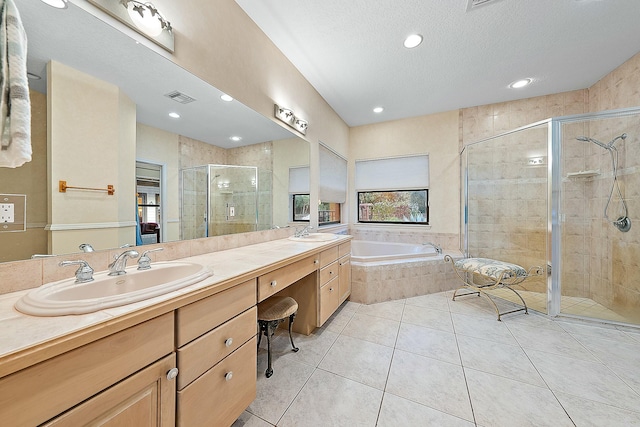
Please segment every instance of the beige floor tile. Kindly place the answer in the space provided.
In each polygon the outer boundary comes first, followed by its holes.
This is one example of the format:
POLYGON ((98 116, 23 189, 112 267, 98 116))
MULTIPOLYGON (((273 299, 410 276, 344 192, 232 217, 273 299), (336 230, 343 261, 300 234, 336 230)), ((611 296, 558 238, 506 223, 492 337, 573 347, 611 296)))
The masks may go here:
POLYGON ((598 402, 584 399, 564 393, 556 392, 554 393, 568 414, 576 425, 580 427, 600 427, 604 426, 611 427, 621 427, 640 426, 640 412, 635 412, 614 407, 598 402))
POLYGON ((406 352, 399 350, 395 350, 385 392, 387 392, 469 421, 474 421, 467 392, 463 371, 461 366, 406 352))
POLYGON ((435 309, 440 310, 447 311, 449 310, 448 301, 450 297, 442 293, 438 293, 432 294, 418 296, 406 299, 406 304, 416 306, 435 309))
POLYGON ((637 410, 640 406, 640 396, 607 367, 598 362, 591 362, 543 352, 525 350, 532 362, 551 390, 569 394, 580 397, 584 399, 596 401, 620 408, 631 410, 637 410))
POLYGON ((522 348, 516 345, 511 345, 501 344, 481 339, 458 335, 457 339, 463 366, 469 368, 527 383, 536 386, 545 387, 546 385, 535 368, 529 360, 522 348))
POLYGON ((506 325, 494 318, 491 319, 452 313, 452 317, 454 328, 456 334, 474 337, 505 344, 517 345, 517 342, 509 329, 506 325))
POLYGON ((391 347, 395 345, 400 322, 385 319, 361 314, 355 313, 342 332, 342 334, 356 338, 391 347))
MULTIPOLYGON (((289 336, 287 330, 279 328, 276 333, 272 338, 272 359, 277 360, 281 359, 285 361, 289 360, 310 365, 317 367, 322 359, 338 337, 339 334, 320 327, 307 336, 302 334, 293 333, 294 344, 299 348, 299 352, 293 352, 289 336)), ((262 336, 259 355, 262 362, 263 351, 266 359, 266 337, 262 336)))
POLYGON ((396 348, 402 350, 412 353, 433 358, 447 362, 456 364, 460 364, 460 357, 455 334, 451 333, 423 327, 406 323, 401 323, 396 348))
POLYGON ((357 313, 397 321, 401 320, 404 307, 404 303, 398 303, 394 301, 385 302, 367 305, 362 305, 358 308, 357 313))
POLYGON ((451 318, 451 314, 447 311, 436 310, 417 306, 406 305, 403 314, 402 322, 453 333, 453 324, 451 318))
POLYGON ((230 426, 233 427, 272 427, 273 425, 246 411, 230 426))
POLYGON ((318 367, 324 370, 384 391, 393 353, 393 348, 351 337, 342 335, 336 341, 326 355, 318 367))
POLYGON ((394 395, 389 393, 385 393, 383 399, 382 405, 376 427, 422 426, 455 427, 472 427, 476 424, 465 420, 394 395))
POLYGON ((537 328, 519 325, 507 325, 522 348, 527 349, 574 357, 578 359, 590 361, 596 361, 595 357, 581 344, 571 335, 563 330, 556 330, 537 328))
POLYGON ((376 421, 382 398, 383 392, 379 390, 325 371, 317 369, 302 389, 277 425, 281 427, 322 426, 343 426, 347 427, 358 426, 374 426, 376 421))
POLYGON ((266 360, 261 363, 259 359, 257 374, 257 395, 255 400, 251 404, 247 410, 251 413, 275 425, 281 417, 312 374, 316 368, 309 365, 288 361, 277 361, 273 363, 274 374, 269 378, 265 378, 266 360))
POLYGON ((573 424, 550 390, 545 387, 539 387, 510 379, 466 368, 465 373, 475 417, 478 425, 490 427, 530 427, 573 427, 573 424))

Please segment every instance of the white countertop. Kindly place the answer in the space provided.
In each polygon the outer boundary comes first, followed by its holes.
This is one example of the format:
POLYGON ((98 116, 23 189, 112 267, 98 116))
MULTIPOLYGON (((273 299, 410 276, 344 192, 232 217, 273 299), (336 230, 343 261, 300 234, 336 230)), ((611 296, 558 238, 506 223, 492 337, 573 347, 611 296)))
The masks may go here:
POLYGON ((87 314, 47 317, 29 316, 14 309, 14 303, 30 290, 0 295, 0 360, 13 354, 64 336, 135 312, 203 289, 255 271, 260 270, 293 257, 316 252, 320 249, 348 241, 351 236, 338 236, 337 240, 325 242, 296 242, 285 239, 276 240, 177 260, 197 263, 207 266, 213 271, 213 275, 202 281, 179 290, 146 300, 118 307, 106 309, 87 314))

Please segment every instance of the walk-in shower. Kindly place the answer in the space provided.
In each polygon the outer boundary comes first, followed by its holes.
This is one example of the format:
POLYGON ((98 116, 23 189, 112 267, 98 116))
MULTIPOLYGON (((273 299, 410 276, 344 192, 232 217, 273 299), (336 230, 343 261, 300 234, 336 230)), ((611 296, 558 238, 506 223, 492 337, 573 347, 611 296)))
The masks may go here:
POLYGON ((554 316, 573 316, 615 323, 640 325, 640 227, 631 227, 640 209, 640 108, 629 109, 555 118, 531 124, 466 146, 462 151, 463 199, 462 250, 469 256, 497 259, 525 266, 547 265, 547 274, 526 282, 521 292, 530 308, 554 316))
POLYGON ((607 202, 604 208, 604 217, 622 232, 628 232, 631 227, 631 221, 628 216, 628 209, 620 188, 620 186, 617 178, 618 174, 618 151, 614 144, 618 139, 625 140, 628 134, 624 133, 616 137, 606 144, 593 138, 585 136, 580 136, 576 138, 578 141, 594 143, 608 151, 611 157, 613 178, 607 202), (611 202, 612 197, 614 193, 614 189, 617 190, 617 195, 621 203, 622 211, 615 220, 610 219, 607 212, 611 202))

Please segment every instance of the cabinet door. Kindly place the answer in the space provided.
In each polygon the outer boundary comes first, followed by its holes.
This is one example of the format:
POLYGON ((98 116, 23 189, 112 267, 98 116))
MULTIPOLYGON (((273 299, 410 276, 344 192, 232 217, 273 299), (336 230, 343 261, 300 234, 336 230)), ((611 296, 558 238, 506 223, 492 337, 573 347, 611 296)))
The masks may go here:
POLYGON ((71 427, 86 425, 115 426, 149 426, 166 427, 175 425, 176 380, 168 377, 168 372, 175 367, 175 354, 171 354, 86 401, 63 414, 44 424, 44 426, 71 427))
POLYGON ((339 305, 339 278, 335 278, 320 288, 320 315, 319 324, 320 326, 325 323, 328 318, 335 312, 339 305))
POLYGON ((339 287, 340 303, 344 302, 349 296, 351 292, 351 272, 350 257, 346 256, 339 260, 339 287))

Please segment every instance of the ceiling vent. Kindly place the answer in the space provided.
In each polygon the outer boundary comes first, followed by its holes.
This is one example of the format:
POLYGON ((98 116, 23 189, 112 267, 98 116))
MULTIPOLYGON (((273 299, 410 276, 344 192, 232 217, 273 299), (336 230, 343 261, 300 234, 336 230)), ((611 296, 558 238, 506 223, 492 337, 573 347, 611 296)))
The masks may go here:
POLYGON ((173 100, 182 104, 187 104, 195 101, 195 99, 185 94, 178 91, 174 91, 163 95, 173 100))
POLYGON ((467 11, 470 11, 479 7, 487 5, 491 3, 494 3, 501 0, 468 0, 467 11))

